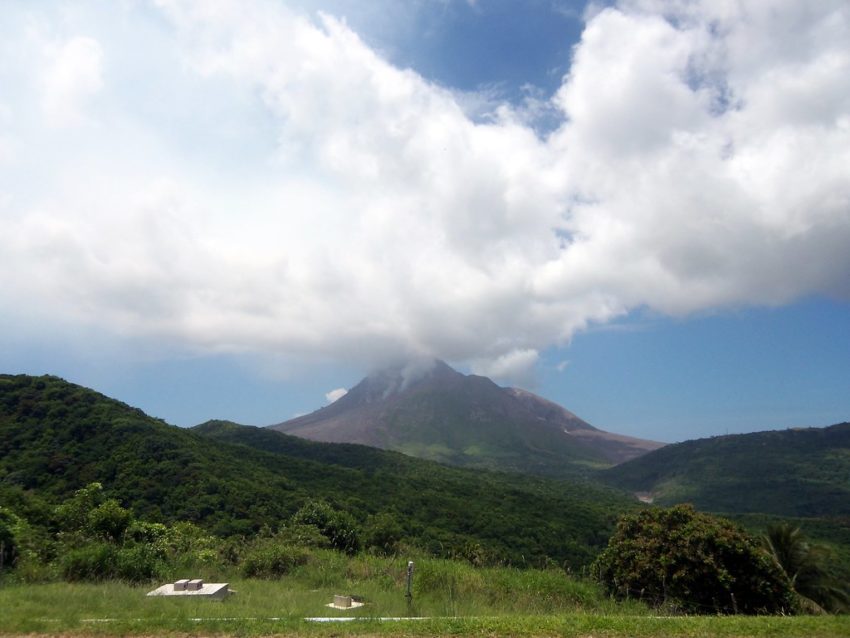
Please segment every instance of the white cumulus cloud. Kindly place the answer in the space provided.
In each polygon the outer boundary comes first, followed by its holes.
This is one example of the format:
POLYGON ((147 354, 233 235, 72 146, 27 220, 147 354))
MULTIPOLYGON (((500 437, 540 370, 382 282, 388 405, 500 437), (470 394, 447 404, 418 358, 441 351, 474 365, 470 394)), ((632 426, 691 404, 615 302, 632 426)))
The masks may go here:
POLYGON ((336 401, 347 394, 348 390, 344 388, 337 388, 326 393, 325 396, 328 403, 332 403, 336 401))
MULTIPOLYGON (((568 75, 544 108, 561 114, 562 125, 543 138, 528 125, 523 109, 502 105, 494 122, 473 121, 451 91, 388 63, 341 20, 264 0, 204 2, 161 0, 154 7, 117 3, 108 9, 116 22, 145 25, 163 43, 153 56, 110 38, 81 35, 89 25, 54 21, 51 56, 32 56, 23 72, 0 65, 0 104, 5 104, 0 146, 25 150, 4 160, 18 179, 0 177, 0 262, 10 284, 0 291, 0 308, 82 322, 124 335, 160 338, 198 350, 255 352, 368 360, 433 356, 470 363, 476 370, 507 378, 529 374, 543 348, 568 341, 576 331, 642 307, 677 315, 746 304, 781 304, 809 294, 850 295, 850 8, 842 0, 805 3, 626 1, 590 13, 568 75), (48 130, 53 125, 79 122, 96 93, 102 119, 81 138, 48 130), (122 82, 122 64, 149 72, 133 84, 122 82)), ((27 40, 9 32, 5 48, 27 40)))
POLYGON ((43 87, 42 105, 47 123, 56 126, 73 125, 85 121, 84 109, 87 101, 101 89, 103 84, 102 57, 102 49, 98 42, 90 37, 77 36, 58 44, 52 43, 46 46, 48 59, 42 75, 43 87))

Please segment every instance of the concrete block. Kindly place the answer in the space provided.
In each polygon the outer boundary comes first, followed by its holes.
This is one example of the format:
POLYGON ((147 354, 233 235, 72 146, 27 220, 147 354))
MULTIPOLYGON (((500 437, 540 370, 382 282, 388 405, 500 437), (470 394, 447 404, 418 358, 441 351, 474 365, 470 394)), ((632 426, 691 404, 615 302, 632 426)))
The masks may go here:
POLYGON ((174 582, 173 587, 174 591, 186 591, 188 583, 189 583, 189 579, 181 579, 174 582))

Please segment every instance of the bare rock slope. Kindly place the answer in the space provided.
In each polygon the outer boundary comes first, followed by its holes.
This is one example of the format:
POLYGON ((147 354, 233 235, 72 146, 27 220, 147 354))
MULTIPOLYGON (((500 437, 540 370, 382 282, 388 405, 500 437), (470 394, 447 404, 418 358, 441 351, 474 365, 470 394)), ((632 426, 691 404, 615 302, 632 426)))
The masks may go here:
POLYGON ((286 433, 317 441, 357 443, 392 450, 453 465, 480 467, 552 476, 575 476, 631 459, 658 448, 664 444, 609 433, 595 428, 560 406, 527 391, 499 386, 486 377, 460 374, 441 360, 426 364, 396 366, 368 376, 337 401, 312 413, 269 427, 286 433))

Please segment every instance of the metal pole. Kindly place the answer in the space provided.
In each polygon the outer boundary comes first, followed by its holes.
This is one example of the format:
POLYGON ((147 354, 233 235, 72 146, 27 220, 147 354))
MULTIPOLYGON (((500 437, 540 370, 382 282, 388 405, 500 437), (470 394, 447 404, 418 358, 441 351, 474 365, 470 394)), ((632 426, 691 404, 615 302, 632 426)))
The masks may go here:
POLYGON ((414 568, 414 561, 408 561, 407 570, 407 585, 406 598, 409 604, 412 600, 412 580, 414 568))

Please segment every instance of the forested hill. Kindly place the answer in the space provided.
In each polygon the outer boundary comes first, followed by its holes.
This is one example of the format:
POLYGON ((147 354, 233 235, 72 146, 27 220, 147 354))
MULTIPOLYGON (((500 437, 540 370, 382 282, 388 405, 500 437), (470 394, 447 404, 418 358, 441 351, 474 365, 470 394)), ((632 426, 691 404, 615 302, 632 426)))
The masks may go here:
POLYGON ((688 501, 707 511, 738 513, 758 512, 782 516, 813 517, 850 516, 850 422, 824 428, 794 429, 715 437, 670 445, 639 458, 601 473, 610 484, 635 492, 643 492, 652 497, 655 503, 666 505, 688 501))
POLYGON ((617 515, 633 506, 631 499, 604 488, 504 474, 449 468, 433 463, 359 446, 309 443, 279 433, 226 423, 212 423, 192 431, 171 426, 127 405, 58 378, 0 375, 0 503, 18 508, 34 499, 54 504, 90 482, 102 482, 107 492, 142 518, 167 522, 182 520, 196 522, 220 535, 251 534, 265 524, 275 529, 309 499, 321 498, 364 523, 368 516, 384 512, 397 519, 407 541, 444 555, 478 551, 515 563, 538 564, 548 559, 577 566, 587 563, 607 539, 617 515))

